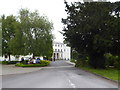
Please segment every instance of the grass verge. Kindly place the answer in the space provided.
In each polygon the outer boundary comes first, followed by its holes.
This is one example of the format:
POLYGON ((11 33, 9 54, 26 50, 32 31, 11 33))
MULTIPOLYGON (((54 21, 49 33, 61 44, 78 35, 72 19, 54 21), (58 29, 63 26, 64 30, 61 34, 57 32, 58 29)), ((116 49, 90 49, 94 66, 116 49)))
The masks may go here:
POLYGON ((108 78, 113 80, 118 81, 118 70, 116 69, 96 69, 89 67, 81 67, 80 65, 79 69, 80 68, 87 71, 100 75, 108 78))

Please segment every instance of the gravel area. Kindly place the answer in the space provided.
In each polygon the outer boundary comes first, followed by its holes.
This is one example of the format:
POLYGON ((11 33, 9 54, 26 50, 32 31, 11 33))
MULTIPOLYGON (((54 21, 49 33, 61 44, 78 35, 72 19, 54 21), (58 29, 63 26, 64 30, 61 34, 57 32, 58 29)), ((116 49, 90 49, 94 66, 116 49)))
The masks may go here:
POLYGON ((25 68, 21 67, 17 67, 14 65, 4 65, 0 64, 0 69, 1 67, 0 71, 0 75, 4 75, 13 74, 18 74, 31 72, 40 70, 42 68, 38 67, 29 67, 25 68))

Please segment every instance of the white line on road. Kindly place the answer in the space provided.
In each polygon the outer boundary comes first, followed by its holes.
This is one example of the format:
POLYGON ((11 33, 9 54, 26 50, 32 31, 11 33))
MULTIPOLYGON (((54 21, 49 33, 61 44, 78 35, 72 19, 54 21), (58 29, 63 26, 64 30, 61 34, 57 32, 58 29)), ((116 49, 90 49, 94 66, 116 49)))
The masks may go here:
POLYGON ((72 66, 58 66, 56 67, 40 67, 43 68, 61 68, 70 67, 74 67, 72 66))
POLYGON ((75 84, 72 83, 70 79, 69 81, 70 85, 74 88, 76 87, 75 84))

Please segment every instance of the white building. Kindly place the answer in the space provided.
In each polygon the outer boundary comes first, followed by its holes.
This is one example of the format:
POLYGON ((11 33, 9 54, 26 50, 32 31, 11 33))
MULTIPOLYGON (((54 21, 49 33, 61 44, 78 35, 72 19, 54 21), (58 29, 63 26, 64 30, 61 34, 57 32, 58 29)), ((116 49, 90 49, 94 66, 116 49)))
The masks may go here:
POLYGON ((70 60, 71 58, 71 48, 67 46, 66 45, 66 44, 61 43, 57 42, 53 42, 53 49, 54 53, 53 51, 53 57, 51 58, 55 59, 53 58, 60 60, 70 60))
MULTIPOLYGON (((55 42, 53 42, 53 58, 52 56, 53 60, 55 58, 57 60, 70 60, 71 58, 71 48, 67 46, 66 45, 66 44, 55 42)), ((11 55, 11 60, 15 61, 13 60, 19 60, 20 62, 21 58, 22 57, 24 57, 25 60, 27 60, 31 57, 33 56, 31 55, 22 56, 22 55, 21 54, 19 58, 14 58, 16 57, 11 55)), ((0 61, 1 61, 5 60, 5 57, 0 57, 0 61)), ((40 57, 41 60, 43 60, 43 57, 40 57)), ((8 57, 6 60, 7 61, 8 61, 8 57)))

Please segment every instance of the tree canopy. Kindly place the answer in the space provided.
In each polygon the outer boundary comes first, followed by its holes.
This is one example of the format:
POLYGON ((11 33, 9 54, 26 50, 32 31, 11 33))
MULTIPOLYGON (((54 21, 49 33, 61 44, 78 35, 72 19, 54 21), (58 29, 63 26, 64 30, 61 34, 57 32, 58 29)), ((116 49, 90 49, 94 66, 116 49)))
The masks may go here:
POLYGON ((15 32, 14 23, 17 22, 15 17, 12 15, 5 17, 5 16, 4 14, 1 18, 1 23, 2 21, 1 25, 2 23, 2 55, 9 55, 9 60, 10 58, 10 56, 11 52, 8 44, 11 39, 14 38, 15 34, 15 32))
POLYGON ((120 25, 119 27, 120 20, 119 15, 120 17, 120 12, 119 8, 120 6, 120 2, 113 3, 107 2, 85 2, 83 3, 79 2, 71 3, 71 5, 70 5, 65 1, 66 8, 65 11, 66 11, 68 15, 66 19, 62 19, 62 21, 65 25, 63 32, 64 31, 65 40, 69 42, 70 44, 79 54, 84 53, 89 55, 90 59, 90 65, 96 68, 103 68, 105 67, 104 63, 105 64, 104 54, 106 53, 110 53, 119 54, 118 51, 119 49, 120 51, 120 36, 120 29, 119 31, 120 25))
POLYGON ((52 30, 53 26, 52 22, 50 22, 46 16, 40 16, 38 12, 38 11, 31 12, 30 10, 26 9, 20 9, 19 14, 18 16, 14 16, 12 15, 7 17, 4 15, 1 17, 2 21, 2 45, 2 54, 5 55, 11 54, 14 55, 24 55, 33 54, 33 56, 42 56, 51 57, 53 52, 52 43, 53 38, 52 34, 52 30))

